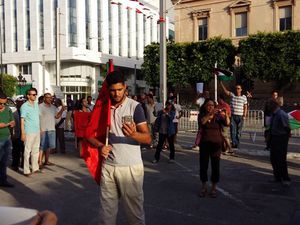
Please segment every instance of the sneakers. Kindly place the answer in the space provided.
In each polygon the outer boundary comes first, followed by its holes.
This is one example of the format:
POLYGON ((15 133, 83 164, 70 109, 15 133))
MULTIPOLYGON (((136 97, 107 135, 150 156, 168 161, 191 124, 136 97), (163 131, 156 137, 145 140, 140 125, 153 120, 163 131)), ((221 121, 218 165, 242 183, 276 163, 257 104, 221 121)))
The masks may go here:
POLYGON ((289 187, 291 184, 291 182, 289 181, 284 180, 286 181, 282 181, 282 185, 285 187, 289 187))
POLYGON ((174 159, 170 159, 169 158, 168 163, 175 163, 175 160, 174 159))
POLYGON ((198 146, 194 146, 193 145, 192 150, 197 151, 199 151, 199 147, 198 146))
POLYGON ((153 164, 157 164, 158 162, 159 161, 155 159, 151 161, 153 164))

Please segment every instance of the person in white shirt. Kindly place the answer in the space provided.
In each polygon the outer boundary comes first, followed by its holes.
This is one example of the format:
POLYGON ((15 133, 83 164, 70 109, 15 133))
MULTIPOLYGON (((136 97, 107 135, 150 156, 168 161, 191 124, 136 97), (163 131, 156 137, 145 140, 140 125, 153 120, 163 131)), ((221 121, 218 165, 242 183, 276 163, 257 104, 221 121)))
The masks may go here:
POLYGON ((52 150, 56 148, 55 131, 55 119, 56 119, 60 118, 63 112, 63 108, 58 112, 56 111, 56 107, 52 104, 52 100, 53 98, 50 93, 45 93, 44 96, 44 103, 39 104, 40 118, 41 139, 40 146, 39 162, 40 168, 42 165, 42 159, 44 154, 45 156, 45 160, 44 165, 49 166, 53 165, 54 164, 49 161, 50 150, 52 150))
POLYGON ((64 131, 65 123, 67 112, 66 107, 62 105, 62 100, 57 98, 55 103, 57 108, 57 113, 61 111, 63 108, 63 111, 60 117, 56 119, 55 118, 56 140, 56 148, 57 150, 59 145, 59 152, 63 154, 65 153, 65 138, 64 131))
POLYGON ((90 111, 93 111, 94 105, 95 105, 93 101, 92 103, 92 98, 93 97, 89 96, 87 97, 88 105, 88 109, 89 107, 90 111))
POLYGON ((174 117, 173 121, 175 128, 175 135, 174 142, 176 142, 176 139, 178 131, 178 126, 179 120, 182 116, 182 110, 181 105, 177 103, 177 99, 176 96, 173 100, 173 104, 176 111, 175 115, 175 119, 174 117))

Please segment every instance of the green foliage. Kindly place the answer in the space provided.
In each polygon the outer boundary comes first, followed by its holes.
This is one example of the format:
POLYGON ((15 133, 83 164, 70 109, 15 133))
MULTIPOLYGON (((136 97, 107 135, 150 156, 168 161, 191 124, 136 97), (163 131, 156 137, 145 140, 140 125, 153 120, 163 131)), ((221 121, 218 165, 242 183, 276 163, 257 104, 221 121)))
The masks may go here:
MULTIPOLYGON (((3 74, 3 92, 8 96, 13 96, 15 94, 17 83, 17 78, 11 75, 7 74, 3 74)), ((0 78, 1 80, 1 76, 0 78)))
MULTIPOLYGON (((235 47, 232 44, 231 40, 218 38, 209 39, 205 41, 189 43, 169 43, 167 46, 167 82, 173 86, 178 87, 186 87, 197 82, 201 81, 205 82, 209 81, 213 78, 212 71, 216 62, 218 62, 218 67, 223 68, 231 68, 233 64, 236 51, 235 47)), ((145 81, 152 86, 158 86, 159 82, 159 44, 148 45, 145 49, 144 54, 144 62, 142 66, 142 71, 145 75, 145 81)))
POLYGON ((292 31, 287 32, 265 33, 259 33, 255 35, 251 35, 246 39, 240 41, 239 46, 239 50, 242 62, 243 71, 251 78, 256 78, 261 80, 270 81, 274 80, 284 84, 291 82, 300 81, 300 32, 292 31))
POLYGON ((142 72, 145 76, 145 79, 148 84, 154 87, 158 87, 159 85, 159 75, 160 71, 159 66, 159 44, 157 43, 152 43, 152 44, 145 47, 144 52, 144 63, 143 63, 141 68, 142 72))

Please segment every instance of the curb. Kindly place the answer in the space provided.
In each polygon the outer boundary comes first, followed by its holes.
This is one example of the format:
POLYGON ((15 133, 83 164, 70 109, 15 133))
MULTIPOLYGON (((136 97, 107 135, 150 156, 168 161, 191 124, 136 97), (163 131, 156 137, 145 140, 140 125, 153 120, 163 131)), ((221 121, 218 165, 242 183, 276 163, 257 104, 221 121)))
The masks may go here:
MULTIPOLYGON (((255 156, 262 156, 269 157, 270 153, 269 151, 260 150, 246 149, 242 148, 244 149, 237 149, 233 151, 237 153, 237 154, 241 154, 255 156)), ((300 160, 300 153, 292 152, 288 152, 287 157, 287 159, 295 159, 300 160)), ((177 144, 175 144, 175 149, 189 151, 197 152, 198 150, 190 148, 183 147, 177 144)))

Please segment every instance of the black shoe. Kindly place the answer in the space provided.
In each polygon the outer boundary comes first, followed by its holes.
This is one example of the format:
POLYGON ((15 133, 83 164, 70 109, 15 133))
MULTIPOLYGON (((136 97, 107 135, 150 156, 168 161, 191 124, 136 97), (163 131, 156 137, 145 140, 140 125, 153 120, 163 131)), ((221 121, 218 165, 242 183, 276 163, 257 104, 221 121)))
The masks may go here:
POLYGON ((0 182, 0 186, 5 187, 11 188, 15 186, 14 185, 6 181, 7 182, 1 183, 0 182))

